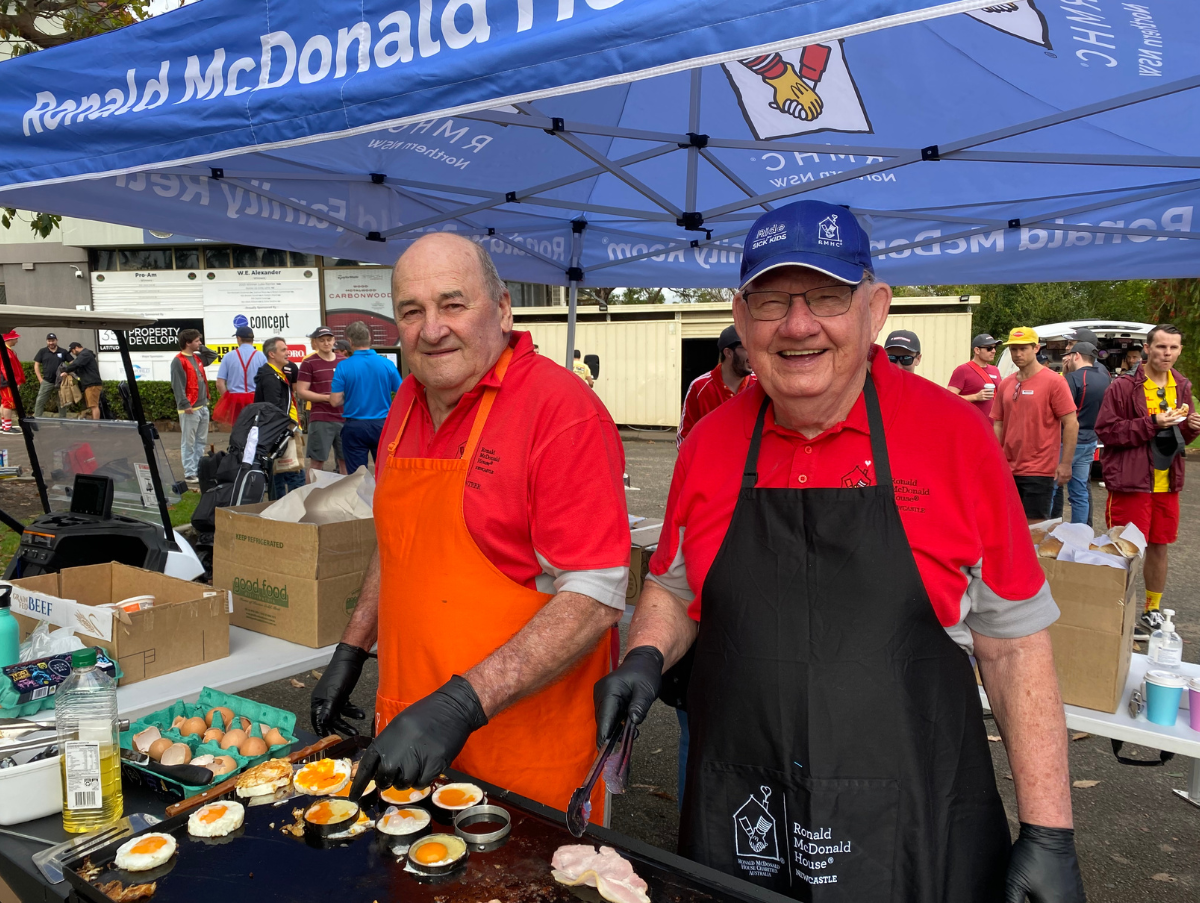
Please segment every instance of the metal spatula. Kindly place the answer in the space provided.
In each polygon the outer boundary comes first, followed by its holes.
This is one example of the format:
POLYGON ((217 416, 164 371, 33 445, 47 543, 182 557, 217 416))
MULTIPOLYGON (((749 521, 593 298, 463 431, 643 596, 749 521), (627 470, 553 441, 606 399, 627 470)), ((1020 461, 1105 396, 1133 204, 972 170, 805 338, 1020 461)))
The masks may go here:
POLYGON ((626 786, 632 744, 637 734, 636 727, 627 719, 621 731, 615 731, 594 762, 582 786, 575 790, 570 799, 566 812, 566 822, 569 830, 575 838, 582 836, 589 822, 591 811, 591 794, 602 773, 610 790, 615 793, 624 793, 626 786))

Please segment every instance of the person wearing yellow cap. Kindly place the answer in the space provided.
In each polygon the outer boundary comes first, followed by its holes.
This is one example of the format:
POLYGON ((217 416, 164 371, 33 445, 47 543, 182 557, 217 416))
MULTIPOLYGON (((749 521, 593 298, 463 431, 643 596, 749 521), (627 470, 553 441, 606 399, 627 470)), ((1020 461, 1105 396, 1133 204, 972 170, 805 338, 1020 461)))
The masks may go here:
POLYGON ((1031 327, 1013 328, 1005 344, 1018 371, 1003 380, 997 390, 991 414, 996 435, 1011 469, 1029 522, 1034 523, 1049 519, 1055 486, 1065 486, 1071 475, 1071 467, 1078 434, 1078 421, 1074 401, 1064 380, 1038 362, 1039 338, 1031 327))

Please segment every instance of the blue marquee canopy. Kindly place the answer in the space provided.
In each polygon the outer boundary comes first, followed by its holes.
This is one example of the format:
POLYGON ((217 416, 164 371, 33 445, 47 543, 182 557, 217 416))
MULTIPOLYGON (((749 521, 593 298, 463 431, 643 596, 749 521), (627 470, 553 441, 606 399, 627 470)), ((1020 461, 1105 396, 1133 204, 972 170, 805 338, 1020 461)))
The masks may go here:
POLYGON ((1037 0, 931 3, 926 0, 739 0, 735 3, 658 0, 205 0, 120 31, 0 63, 0 204, 122 223, 185 235, 390 264, 421 231, 454 230, 485 244, 505 278, 564 285, 735 286, 743 237, 754 217, 773 206, 809 195, 849 207, 869 226, 880 278, 902 284, 1196 276, 1200 272, 1200 222, 1192 223, 1200 187, 1200 7, 1191 0, 1037 0))

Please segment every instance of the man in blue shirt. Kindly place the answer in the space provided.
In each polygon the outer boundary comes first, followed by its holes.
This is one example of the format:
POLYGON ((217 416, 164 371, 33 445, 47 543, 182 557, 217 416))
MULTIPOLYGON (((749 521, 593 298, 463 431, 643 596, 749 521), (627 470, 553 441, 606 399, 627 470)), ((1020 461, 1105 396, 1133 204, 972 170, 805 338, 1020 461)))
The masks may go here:
POLYGON ((239 343, 236 349, 224 355, 219 366, 216 383, 220 398, 213 411, 212 421, 232 425, 245 407, 254 401, 256 375, 267 362, 266 356, 254 347, 254 334, 251 328, 244 326, 236 330, 235 335, 239 343))
POLYGON ((361 321, 355 321, 346 328, 345 335, 351 346, 351 354, 337 365, 331 385, 330 405, 343 408, 344 424, 341 436, 347 471, 351 473, 368 463, 368 456, 374 457, 394 393, 400 388, 401 380, 397 367, 370 348, 371 339, 368 327, 361 321))

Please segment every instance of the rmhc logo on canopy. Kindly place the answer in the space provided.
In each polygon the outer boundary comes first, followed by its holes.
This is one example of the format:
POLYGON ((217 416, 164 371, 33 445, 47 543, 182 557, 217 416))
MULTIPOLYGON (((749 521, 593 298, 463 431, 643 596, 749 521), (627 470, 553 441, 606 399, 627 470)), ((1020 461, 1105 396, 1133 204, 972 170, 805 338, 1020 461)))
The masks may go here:
MULTIPOLYGON (((449 50, 462 50, 474 43, 485 44, 493 35, 487 12, 488 0, 421 0, 415 21, 408 11, 394 9, 374 22, 356 21, 332 33, 296 38, 284 29, 262 34, 253 55, 232 58, 240 49, 214 48, 206 54, 189 55, 185 62, 164 60, 146 65, 154 76, 143 74, 140 86, 137 66, 126 70, 124 84, 60 102, 52 91, 39 91, 23 116, 22 129, 25 137, 102 118, 155 109, 171 99, 179 104, 281 88, 295 81, 302 87, 337 78, 366 73, 373 64, 380 69, 411 62, 417 52, 423 59, 441 52, 443 43, 449 50), (258 69, 257 82, 251 73, 258 69), (440 4, 440 17, 434 11, 440 4)), ((517 0, 516 33, 532 30, 535 24, 533 0, 517 0)), ((558 0, 556 22, 575 17, 576 0, 558 0)), ((582 0, 592 10, 603 11, 620 4, 623 0, 582 0)), ((365 19, 366 7, 391 5, 368 0, 363 5, 365 19)), ((552 24, 550 16, 542 15, 538 25, 552 24)))

